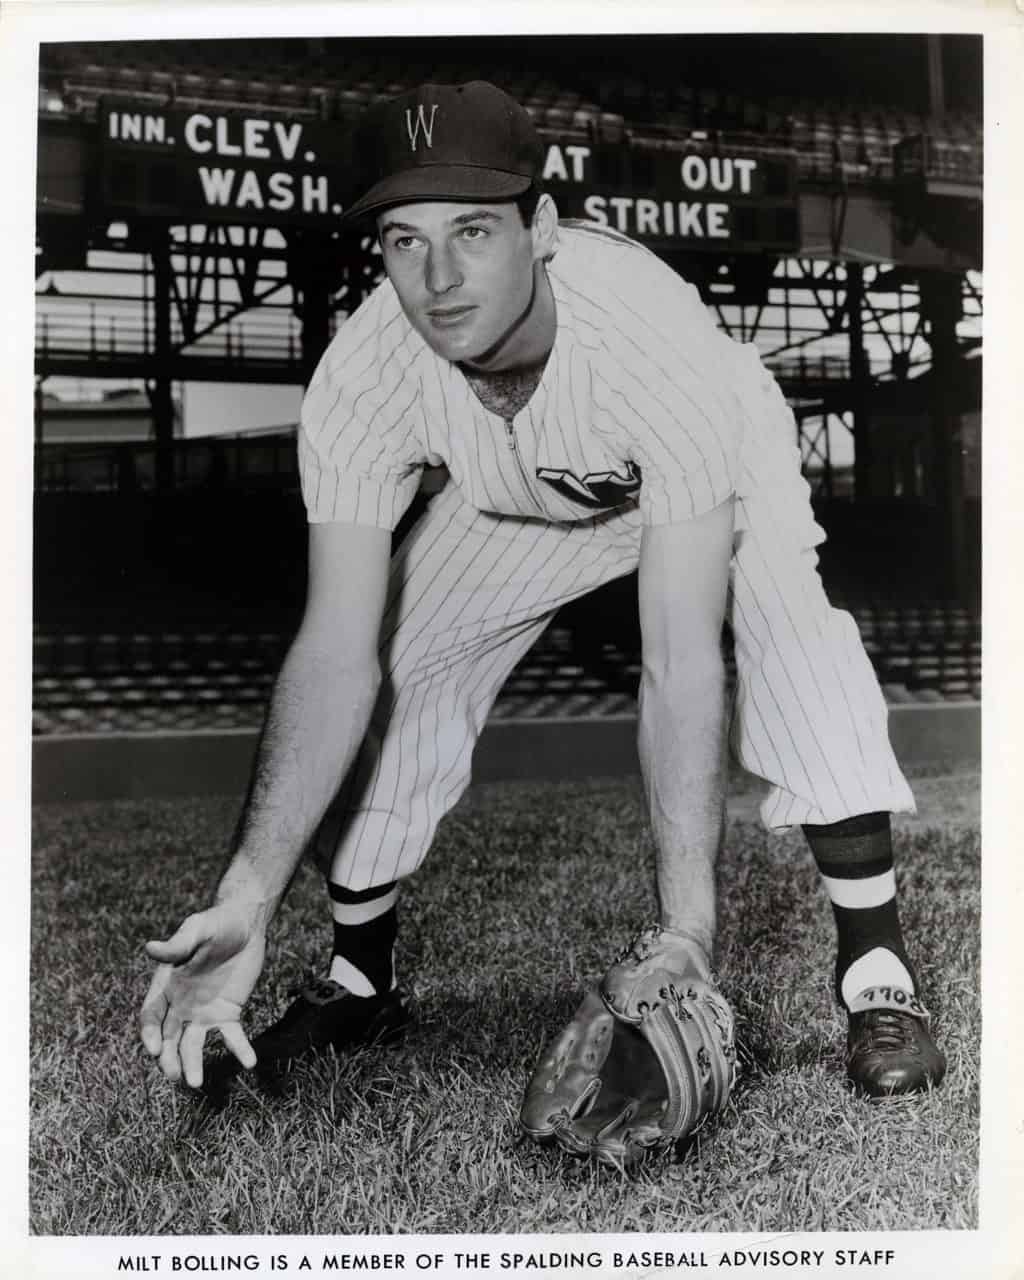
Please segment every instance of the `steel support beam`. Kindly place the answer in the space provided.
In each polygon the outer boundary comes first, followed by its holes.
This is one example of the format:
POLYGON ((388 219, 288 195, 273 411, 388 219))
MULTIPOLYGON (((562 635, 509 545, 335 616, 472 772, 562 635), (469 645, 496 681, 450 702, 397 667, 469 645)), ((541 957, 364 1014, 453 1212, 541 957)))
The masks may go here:
POLYGON ((961 353, 955 329, 962 316, 962 283, 958 276, 941 272, 926 272, 921 275, 921 305, 932 353, 930 396, 933 492, 941 518, 940 565, 944 587, 951 597, 964 601, 967 594, 966 551, 966 523, 959 395, 961 353))
POLYGON ((171 376, 173 356, 171 325, 173 298, 173 279, 169 238, 163 229, 157 229, 151 247, 154 284, 154 352, 153 371, 147 383, 154 423, 156 486, 159 492, 170 492, 173 487, 173 459, 174 413, 171 376))
POLYGON ((871 497, 872 454, 869 410, 871 373, 864 342, 863 319, 864 286, 863 268, 859 263, 846 263, 847 290, 846 297, 848 321, 851 404, 853 419, 854 455, 854 493, 857 501, 871 497))
POLYGON ((332 244, 328 237, 314 233, 304 233, 298 243, 292 263, 293 285, 298 296, 298 308, 301 319, 301 364, 304 381, 308 383, 330 339, 331 298, 330 275, 327 268, 329 254, 336 254, 337 246, 332 244))

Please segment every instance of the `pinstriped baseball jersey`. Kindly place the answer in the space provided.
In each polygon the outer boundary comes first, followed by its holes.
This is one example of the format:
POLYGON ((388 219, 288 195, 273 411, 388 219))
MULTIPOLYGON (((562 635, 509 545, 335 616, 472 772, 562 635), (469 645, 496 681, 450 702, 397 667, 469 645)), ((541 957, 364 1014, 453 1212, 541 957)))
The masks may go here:
POLYGON ((851 617, 830 607, 817 572, 815 548, 825 536, 814 520, 788 408, 753 347, 736 344, 717 331, 694 290, 645 250, 606 229, 563 229, 549 273, 557 308, 558 335, 535 392, 509 422, 485 409, 460 369, 435 356, 405 320, 391 286, 383 284, 344 326, 318 369, 304 404, 300 442, 302 483, 311 521, 343 520, 392 528, 412 498, 423 463, 447 463, 455 482, 433 501, 395 557, 381 632, 381 663, 387 677, 358 761, 320 827, 315 844, 317 859, 335 883, 357 890, 408 875, 426 855, 438 822, 468 785, 473 746, 503 681, 561 605, 637 568, 643 526, 692 518, 735 496, 728 616, 735 636, 738 676, 730 739, 739 762, 771 784, 761 815, 769 827, 832 822, 862 812, 913 810, 913 798, 888 743, 886 706, 851 617))
POLYGON ((341 520, 393 528, 415 493, 421 466, 445 463, 466 500, 483 511, 563 522, 582 519, 601 509, 633 505, 645 525, 693 518, 720 504, 734 491, 740 440, 736 404, 722 371, 722 341, 694 290, 644 248, 604 228, 562 227, 558 250, 547 267, 558 317, 556 341, 536 391, 512 425, 485 409, 458 367, 436 355, 406 321, 393 288, 385 281, 342 327, 312 379, 303 408, 299 450, 303 490, 311 522, 341 520))

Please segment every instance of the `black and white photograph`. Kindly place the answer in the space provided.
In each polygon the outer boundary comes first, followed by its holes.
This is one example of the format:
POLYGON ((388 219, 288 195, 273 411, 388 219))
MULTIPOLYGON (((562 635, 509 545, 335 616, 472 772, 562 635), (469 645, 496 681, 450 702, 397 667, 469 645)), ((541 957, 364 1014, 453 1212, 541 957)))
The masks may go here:
MULTIPOLYGON (((34 1275, 373 1270, 523 1276, 1010 1274, 1010 1237, 969 1252, 998 1221, 983 1205, 984 1110, 1016 1023, 983 1013, 982 938, 998 888, 988 864, 982 913, 982 703, 990 714, 990 635, 1010 613, 1013 575, 993 594, 989 568, 990 381, 985 284, 1013 266, 992 255, 985 144, 995 121, 988 70, 998 30, 958 22, 835 29, 637 23, 621 5, 595 26, 389 23, 385 7, 318 6, 290 29, 280 6, 236 6, 209 23, 176 20, 37 23, 30 66, 33 265, 16 258, 31 295, 14 317, 27 358, 5 430, 24 452, 24 680, 32 733, 23 862, 27 871, 24 1206, 14 1213, 34 1275)), ((1016 1010, 1012 956, 986 933, 985 982, 1016 1010)), ((1003 1127, 1024 1123, 1009 1094, 1003 1127)))

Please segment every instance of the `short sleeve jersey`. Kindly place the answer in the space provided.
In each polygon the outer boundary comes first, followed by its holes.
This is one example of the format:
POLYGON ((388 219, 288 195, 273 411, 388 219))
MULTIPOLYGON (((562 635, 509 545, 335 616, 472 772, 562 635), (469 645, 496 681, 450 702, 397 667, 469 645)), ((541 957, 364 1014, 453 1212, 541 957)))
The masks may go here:
POLYGON ((696 290, 644 247, 617 233, 584 224, 563 224, 548 273, 557 309, 556 339, 538 386, 526 406, 509 422, 485 408, 458 367, 436 355, 406 320, 393 287, 384 281, 342 326, 316 370, 304 400, 298 443, 302 489, 310 522, 341 521, 393 529, 415 495, 422 466, 444 464, 467 500, 483 511, 566 522, 585 520, 606 509, 633 507, 644 525, 657 525, 695 518, 726 500, 735 491, 745 415, 738 411, 732 369, 739 348, 717 331, 696 290))

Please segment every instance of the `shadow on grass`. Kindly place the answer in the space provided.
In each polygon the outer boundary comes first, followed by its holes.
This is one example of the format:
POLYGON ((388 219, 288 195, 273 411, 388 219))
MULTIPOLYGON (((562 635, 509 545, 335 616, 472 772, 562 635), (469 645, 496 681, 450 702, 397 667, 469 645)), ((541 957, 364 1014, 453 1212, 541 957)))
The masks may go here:
POLYGON ((350 1072, 396 1052, 416 1060, 420 1070, 444 1070, 454 1062, 459 1070, 489 1078, 522 1075, 524 1085, 544 1044, 570 1019, 583 995, 579 987, 564 984, 547 995, 523 992, 507 980, 500 982, 477 995, 437 994, 425 1000, 413 1000, 414 1023, 398 1045, 370 1045, 340 1054, 331 1049, 287 1063, 259 1062, 255 1069, 246 1072, 232 1055, 223 1052, 209 1057, 204 1066, 204 1085, 200 1091, 188 1091, 201 1122, 225 1108, 239 1089, 249 1089, 271 1103, 284 1100, 297 1085, 310 1083, 311 1064, 342 1064, 350 1072))
MULTIPOLYGON (((413 1004, 415 1022, 398 1045, 373 1045, 339 1053, 331 1049, 285 1064, 264 1063, 244 1072, 234 1058, 223 1053, 207 1061, 203 1091, 189 1094, 191 1106, 184 1121, 190 1130, 199 1132, 238 1098, 261 1107, 329 1106, 341 1124, 351 1118, 353 1098, 364 1102, 381 1072, 410 1086, 410 1101, 418 1081, 433 1087, 453 1072, 464 1080, 501 1082, 515 1111, 544 1046, 573 1016, 584 993, 580 985, 563 981, 548 992, 528 992, 505 979, 474 995, 441 991, 413 1004)), ((739 1068, 732 1103, 741 1105, 746 1093, 764 1088, 780 1070, 812 1068, 823 1061, 841 1071, 842 1048, 829 1029, 817 1022, 799 1041, 773 1036, 772 1027, 738 1010, 736 1039, 739 1068)), ((697 1136, 681 1145, 676 1154, 679 1159, 689 1153, 697 1136)), ((714 1129, 714 1124, 702 1131, 701 1141, 707 1143, 714 1129)))

